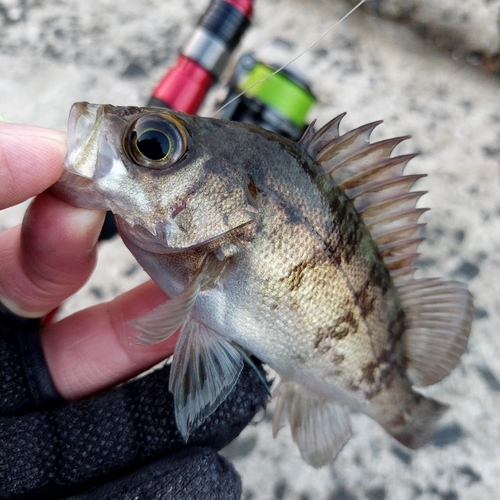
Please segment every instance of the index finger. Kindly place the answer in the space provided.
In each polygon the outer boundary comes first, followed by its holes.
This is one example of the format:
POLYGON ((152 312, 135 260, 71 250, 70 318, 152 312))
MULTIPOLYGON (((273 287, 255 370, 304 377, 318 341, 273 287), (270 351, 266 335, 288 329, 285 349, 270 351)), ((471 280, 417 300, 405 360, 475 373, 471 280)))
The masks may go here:
POLYGON ((65 132, 39 127, 0 122, 0 210, 12 206, 41 193, 57 181, 63 171, 63 162, 67 147, 66 136, 65 132))

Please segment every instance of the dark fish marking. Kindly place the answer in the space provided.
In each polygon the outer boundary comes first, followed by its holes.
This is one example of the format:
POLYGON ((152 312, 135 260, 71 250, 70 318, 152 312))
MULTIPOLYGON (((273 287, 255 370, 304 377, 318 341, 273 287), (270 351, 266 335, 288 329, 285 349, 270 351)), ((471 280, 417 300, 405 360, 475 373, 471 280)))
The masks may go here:
POLYGON ((131 106, 129 107, 119 107, 115 108, 114 112, 118 117, 122 118, 126 118, 134 115, 140 113, 140 108, 131 106))
POLYGON ((315 340, 313 345, 315 349, 318 349, 321 344, 328 340, 336 340, 338 341, 343 339, 349 335, 357 332, 359 327, 358 322, 353 312, 349 310, 346 310, 343 315, 339 317, 335 324, 326 326, 320 326, 316 329, 315 340))
MULTIPOLYGON (((344 315, 337 319, 334 325, 324 326, 319 326, 316 330, 315 338, 313 343, 313 347, 321 356, 331 350, 335 343, 331 341, 340 341, 350 335, 357 333, 359 326, 358 322, 353 312, 349 310, 345 310, 344 315)), ((333 358, 333 364, 340 364, 344 361, 345 356, 341 354, 335 354, 333 358)))
POLYGON ((360 217, 352 212, 347 201, 340 205, 341 209, 339 212, 340 225, 339 230, 339 239, 336 253, 341 264, 349 264, 358 253, 358 249, 361 242, 366 235, 367 230, 364 225, 360 217))
POLYGON ((366 229, 359 216, 352 208, 348 199, 341 193, 339 188, 331 190, 327 199, 332 219, 332 231, 325 239, 324 243, 328 250, 339 265, 348 265, 357 254, 357 248, 364 236, 366 229))
POLYGON ((405 330, 405 318, 404 311, 398 307, 396 313, 395 318, 393 312, 391 315, 388 326, 388 341, 394 345, 401 340, 405 330))
POLYGON ((371 385, 375 384, 376 380, 376 372, 379 367, 379 362, 377 361, 372 361, 368 363, 362 368, 362 378, 361 380, 369 385, 371 385))
POLYGON ((336 365, 341 364, 343 363, 345 359, 345 355, 341 354, 335 354, 332 361, 336 365))
POLYGON ((327 340, 331 338, 330 333, 328 327, 319 326, 316 331, 315 340, 313 345, 315 349, 318 349, 320 345, 326 341, 327 340))
POLYGON ((325 342, 324 339, 320 339, 316 338, 314 343, 313 344, 313 348, 321 355, 323 355, 330 351, 332 347, 331 343, 325 342))
POLYGON ((290 291, 294 291, 300 288, 305 274, 305 271, 308 267, 313 268, 307 261, 302 261, 291 269, 288 275, 285 279, 289 286, 290 291))
POLYGON ((369 282, 374 286, 380 289, 384 296, 391 285, 391 281, 389 273, 381 257, 372 259, 370 270, 369 268, 369 282))
POLYGON ((373 292, 370 288, 367 282, 367 286, 364 287, 359 291, 355 293, 355 297, 356 301, 361 309, 362 315, 365 319, 370 313, 372 313, 375 307, 375 302, 376 298, 373 292))
POLYGON ((258 194, 262 192, 262 190, 256 186, 255 182, 252 176, 250 174, 248 175, 249 181, 247 185, 248 192, 253 200, 257 199, 258 194))
POLYGON ((359 327, 359 323, 354 314, 351 310, 347 310, 344 314, 339 320, 339 323, 347 324, 348 328, 348 332, 354 333, 358 331, 359 327))
POLYGON ((364 385, 369 386, 364 388, 366 398, 371 399, 381 392, 384 388, 389 390, 397 374, 404 373, 396 348, 399 345, 394 343, 389 345, 386 349, 382 351, 378 358, 365 364, 361 371, 362 374, 359 385, 364 385))
MULTIPOLYGON (((406 420, 405 416, 403 412, 399 412, 396 417, 392 419, 389 423, 390 426, 394 428, 401 427, 405 425, 406 424, 406 420)), ((398 439, 400 439, 402 435, 398 434, 398 439)), ((409 438, 412 439, 414 438, 409 438)))

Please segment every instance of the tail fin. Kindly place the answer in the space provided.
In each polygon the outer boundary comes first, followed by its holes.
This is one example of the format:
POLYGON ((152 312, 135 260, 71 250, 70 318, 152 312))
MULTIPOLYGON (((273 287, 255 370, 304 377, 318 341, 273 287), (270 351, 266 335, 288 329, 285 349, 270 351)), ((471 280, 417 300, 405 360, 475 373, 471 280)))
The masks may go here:
POLYGON ((397 440, 406 447, 413 449, 419 448, 428 442, 434 434, 437 422, 447 409, 448 406, 437 401, 417 394, 415 394, 418 400, 411 414, 400 426, 393 422, 391 427, 386 427, 386 430, 397 440))

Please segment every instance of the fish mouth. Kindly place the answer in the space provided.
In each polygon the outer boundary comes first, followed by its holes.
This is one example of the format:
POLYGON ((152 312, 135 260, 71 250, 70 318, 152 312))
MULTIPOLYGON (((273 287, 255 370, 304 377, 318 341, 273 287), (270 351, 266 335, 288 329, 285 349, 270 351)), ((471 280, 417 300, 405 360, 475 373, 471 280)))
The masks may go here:
POLYGON ((143 250, 156 254, 171 254, 203 247, 212 242, 225 237, 229 233, 238 229, 244 224, 200 241, 192 238, 172 220, 149 224, 119 215, 115 215, 118 228, 122 238, 135 245, 143 250))
POLYGON ((103 116, 106 110, 106 105, 91 104, 87 102, 79 102, 72 105, 68 121, 68 152, 64 161, 64 165, 67 170, 77 175, 90 179, 94 178, 99 152, 99 138, 103 116))
POLYGON ((128 240, 132 242, 140 248, 149 252, 157 254, 161 254, 170 253, 181 250, 172 245, 173 240, 184 234, 175 223, 163 222, 150 225, 146 223, 118 215, 116 215, 116 221, 122 237, 125 235, 128 240))

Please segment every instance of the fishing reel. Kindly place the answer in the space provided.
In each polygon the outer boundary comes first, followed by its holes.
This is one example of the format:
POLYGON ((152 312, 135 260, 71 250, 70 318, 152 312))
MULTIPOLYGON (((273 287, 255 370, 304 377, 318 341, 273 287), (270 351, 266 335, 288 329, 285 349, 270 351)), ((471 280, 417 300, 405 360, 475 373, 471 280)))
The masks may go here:
POLYGON ((258 59, 251 53, 246 53, 240 57, 228 82, 225 91, 225 97, 217 103, 221 110, 216 117, 253 124, 274 132, 295 141, 300 139, 308 125, 307 116, 309 111, 316 101, 305 76, 297 71, 286 68, 280 70, 279 66, 266 63, 258 59))

